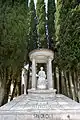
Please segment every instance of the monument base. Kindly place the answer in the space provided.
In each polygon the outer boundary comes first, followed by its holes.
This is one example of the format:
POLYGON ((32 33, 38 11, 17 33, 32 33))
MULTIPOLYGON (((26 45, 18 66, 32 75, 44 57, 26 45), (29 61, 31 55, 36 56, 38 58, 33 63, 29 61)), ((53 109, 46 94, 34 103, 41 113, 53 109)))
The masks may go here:
POLYGON ((41 91, 42 90, 38 91, 40 90, 35 91, 29 90, 29 94, 27 95, 22 95, 18 97, 12 101, 6 104, 0 108, 0 120, 80 120, 80 104, 63 95, 57 94, 56 93, 56 97, 54 97, 55 91, 53 95, 52 90, 51 92, 47 90, 48 91, 42 91, 42 93, 40 93, 41 91), (33 92, 33 96, 32 94, 33 92))
POLYGON ((37 90, 39 89, 33 90, 35 89, 29 89, 28 91, 28 95, 34 96, 38 96, 49 97, 56 97, 56 89, 53 89, 49 90, 51 89, 47 90, 49 89, 41 90, 37 90))

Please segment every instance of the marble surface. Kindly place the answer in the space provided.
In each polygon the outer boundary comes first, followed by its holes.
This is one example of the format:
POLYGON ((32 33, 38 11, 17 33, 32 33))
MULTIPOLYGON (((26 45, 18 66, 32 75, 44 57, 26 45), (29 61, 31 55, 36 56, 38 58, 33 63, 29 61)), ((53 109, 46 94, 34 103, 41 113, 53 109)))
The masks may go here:
POLYGON ((49 96, 50 93, 49 93, 45 95, 42 94, 36 95, 35 96, 31 94, 27 95, 22 95, 18 97, 12 101, 6 104, 0 108, 0 120, 69 120, 69 116, 70 118, 70 120, 80 120, 80 104, 63 95, 58 94, 55 96, 53 95, 49 96))
POLYGON ((36 63, 47 63, 48 56, 49 57, 50 57, 52 61, 54 57, 54 54, 52 50, 48 49, 36 49, 34 50, 29 53, 29 57, 32 62, 33 57, 36 61, 36 63))

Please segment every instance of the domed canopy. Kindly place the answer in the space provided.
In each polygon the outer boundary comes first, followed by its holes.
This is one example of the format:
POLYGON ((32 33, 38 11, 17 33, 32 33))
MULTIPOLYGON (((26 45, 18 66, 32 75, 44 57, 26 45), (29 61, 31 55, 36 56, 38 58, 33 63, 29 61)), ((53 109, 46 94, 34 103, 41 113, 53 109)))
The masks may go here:
POLYGON ((52 50, 46 49, 38 49, 31 51, 29 55, 31 62, 34 57, 36 61, 36 63, 47 63, 48 58, 51 58, 53 61, 54 55, 54 54, 52 50))

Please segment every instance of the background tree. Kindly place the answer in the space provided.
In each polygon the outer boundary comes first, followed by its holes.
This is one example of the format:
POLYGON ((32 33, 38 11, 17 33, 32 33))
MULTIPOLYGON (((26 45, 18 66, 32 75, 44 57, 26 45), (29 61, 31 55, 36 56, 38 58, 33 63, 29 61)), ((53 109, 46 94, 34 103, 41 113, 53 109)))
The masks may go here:
POLYGON ((3 0, 2 3, 0 6, 0 38, 0 70, 0 78, 1 86, 0 88, 2 92, 1 91, 1 96, 2 94, 0 101, 1 99, 1 104, 5 104, 8 100, 9 91, 10 89, 11 81, 17 81, 20 82, 20 78, 18 81, 18 76, 20 76, 22 67, 23 67, 24 61, 25 52, 27 47, 27 35, 28 31, 27 24, 27 15, 26 4, 24 2, 18 3, 20 2, 15 1, 13 7, 12 6, 11 1, 5 1, 3 5, 3 0))
POLYGON ((37 25, 36 21, 37 23, 36 18, 36 12, 34 2, 34 0, 31 0, 29 5, 28 18, 28 41, 27 54, 26 53, 27 57, 27 62, 29 65, 29 67, 27 73, 27 90, 29 86, 30 69, 31 65, 31 63, 29 59, 29 55, 28 55, 30 51, 37 48, 37 42, 38 38, 37 31, 37 25))
MULTIPOLYGON (((75 9, 76 9, 77 3, 76 5, 76 1, 72 0, 74 1, 61 1, 59 0, 57 4, 56 19, 57 19, 56 21, 57 25, 56 30, 56 40, 57 40, 59 44, 57 46, 57 51, 58 49, 57 56, 57 62, 59 66, 62 70, 65 70, 66 74, 65 79, 66 77, 67 83, 67 85, 69 89, 69 93, 68 96, 72 98, 73 98, 72 93, 72 89, 71 87, 73 79, 71 82, 70 76, 70 72, 72 68, 75 68, 75 64, 77 67, 78 61, 77 57, 79 56, 76 57, 77 54, 75 53, 79 53, 79 46, 77 48, 77 44, 74 48, 74 44, 77 42, 78 42, 79 45, 79 40, 80 39, 76 39, 77 41, 75 42, 74 42, 75 37, 78 37, 79 38, 79 34, 76 35, 78 36, 74 36, 74 34, 78 31, 74 31, 76 30, 79 25, 80 27, 79 23, 77 27, 76 22, 75 20, 74 23, 72 19, 76 20, 75 19, 75 18, 71 16, 75 13, 70 12, 75 9), (73 29, 75 26, 75 30, 73 29), (69 20, 70 15, 71 17, 69 20), (66 37, 65 35, 66 33, 66 37)), ((77 101, 79 100, 77 99, 76 99, 77 101)), ((77 81, 76 78, 75 80, 77 81)), ((75 16, 76 18, 76 15, 75 16)), ((78 17, 79 19, 79 16, 78 17)))
POLYGON ((37 27, 38 35, 40 40, 39 45, 41 47, 47 48, 47 44, 46 35, 46 18, 45 5, 44 0, 38 0, 37 3, 37 10, 36 8, 37 13, 37 17, 38 23, 37 27))
MULTIPOLYGON (((48 39, 49 43, 49 49, 50 49, 54 50, 54 56, 55 58, 55 48, 56 42, 55 44, 56 40, 55 37, 56 39, 55 35, 55 31, 56 33, 55 28, 55 17, 56 7, 55 0, 48 0, 48 4, 47 8, 48 8, 47 15, 48 21, 47 19, 48 31, 49 38, 48 36, 49 40, 48 39)), ((56 64, 54 60, 53 63, 53 69, 54 77, 53 75, 54 83, 54 88, 57 89, 57 84, 56 71, 56 64)))
POLYGON ((48 7, 47 5, 48 9, 47 14, 48 21, 47 19, 48 23, 47 21, 48 27, 49 41, 49 47, 50 49, 54 49, 55 43, 55 10, 56 12, 55 4, 55 0, 48 0, 48 7))
POLYGON ((28 13, 29 19, 29 23, 28 21, 29 27, 29 34, 28 32, 29 36, 27 37, 29 37, 28 42, 29 40, 29 45, 30 51, 29 52, 32 50, 37 48, 37 32, 36 23, 37 25, 36 20, 36 12, 34 2, 34 0, 31 0, 30 2, 29 11, 29 15, 28 13))

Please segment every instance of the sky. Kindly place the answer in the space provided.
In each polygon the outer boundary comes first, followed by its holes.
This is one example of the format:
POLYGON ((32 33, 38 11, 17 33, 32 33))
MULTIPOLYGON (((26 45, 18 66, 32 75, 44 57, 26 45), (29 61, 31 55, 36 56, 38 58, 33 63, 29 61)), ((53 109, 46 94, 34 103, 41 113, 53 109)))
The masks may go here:
MULTIPOLYGON (((34 0, 35 4, 37 1, 38 0, 34 0)), ((45 0, 46 4, 48 0, 45 0)))
MULTIPOLYGON (((48 0, 44 0, 46 4, 46 13, 47 11, 47 4, 48 0)), ((35 5, 35 9, 36 7, 37 0, 34 0, 35 5)), ((55 4, 56 2, 56 0, 55 0, 55 4)), ((29 1, 30 1, 31 0, 29 0, 29 1)))
MULTIPOLYGON (((45 0, 46 6, 46 12, 47 10, 47 4, 48 0, 45 0)), ((37 1, 38 0, 34 0, 35 4, 36 5, 37 1)), ((30 1, 31 0, 29 0, 29 1, 30 1)), ((35 7, 36 7, 37 6, 35 6, 35 7)))

